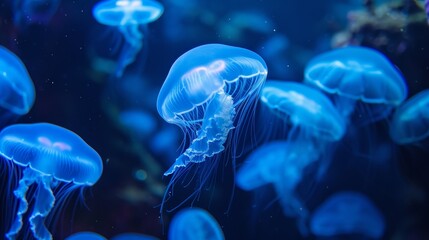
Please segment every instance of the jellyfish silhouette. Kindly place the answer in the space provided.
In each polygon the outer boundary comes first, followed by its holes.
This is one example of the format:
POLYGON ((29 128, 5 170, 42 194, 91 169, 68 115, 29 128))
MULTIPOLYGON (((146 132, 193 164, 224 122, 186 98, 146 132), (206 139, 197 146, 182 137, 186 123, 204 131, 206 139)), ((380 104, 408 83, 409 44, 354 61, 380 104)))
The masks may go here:
POLYGON ((57 193, 57 207, 61 207, 61 204, 71 191, 78 188, 95 184, 102 174, 102 162, 100 156, 76 134, 64 128, 48 123, 37 123, 35 124, 17 124, 6 127, 0 133, 0 155, 9 165, 19 167, 22 171, 22 176, 14 192, 15 197, 19 201, 16 217, 6 235, 7 239, 17 239, 23 224, 23 219, 29 207, 28 199, 34 199, 33 210, 28 216, 29 226, 35 239, 53 239, 44 223, 45 219, 54 207, 55 201, 53 190, 57 193))
POLYGON ((51 19, 56 12, 60 4, 61 0, 13 0, 14 7, 14 21, 15 25, 22 27, 23 26, 34 23, 39 24, 47 24, 51 19))
POLYGON ((371 239, 381 239, 384 233, 385 227, 384 219, 381 213, 371 201, 364 195, 360 193, 347 191, 338 193, 332 196, 318 207, 313 214, 310 225, 313 234, 320 237, 331 237, 347 235, 359 235, 371 239))
POLYGON ((182 210, 176 214, 170 224, 168 235, 168 239, 173 240, 197 240, 201 239, 210 240, 220 240, 225 239, 222 231, 219 225, 212 215, 205 210, 197 208, 188 208, 183 210, 182 210))
POLYGON ((66 238, 65 240, 107 240, 106 238, 99 234, 92 232, 80 232, 73 234, 66 238))
POLYGON ((379 52, 375 50, 363 47, 347 47, 334 50, 319 55, 312 59, 307 65, 305 69, 305 82, 316 87, 333 96, 334 103, 341 114, 348 120, 352 119, 352 113, 358 110, 356 120, 362 119, 362 123, 372 122, 383 119, 390 113, 392 109, 402 103, 407 98, 407 87, 401 74, 389 60, 379 52), (362 109, 356 106, 357 103, 362 103, 362 109))
POLYGON ((396 143, 401 144, 409 144, 418 142, 427 139, 429 136, 429 90, 424 90, 417 94, 408 100, 402 105, 398 108, 393 116, 392 121, 390 125, 390 136, 396 143))
MULTIPOLYGON (((316 141, 335 142, 341 139, 345 132, 345 123, 344 119, 338 112, 327 97, 320 92, 303 84, 294 82, 286 82, 270 80, 266 83, 261 92, 261 100, 263 107, 265 107, 277 118, 291 126, 287 130, 287 140, 301 140, 310 141, 315 138, 316 141)), ((262 111, 264 119, 269 115, 262 111)), ((266 124, 273 125, 275 129, 277 124, 266 124)), ((272 134, 270 130, 265 133, 272 134)))
POLYGON ((157 240, 159 239, 151 236, 150 236, 138 233, 123 233, 118 235, 117 235, 111 238, 110 240, 157 240))
POLYGON ((300 198, 295 191, 297 186, 301 181, 304 176, 304 169, 310 164, 319 158, 318 153, 313 145, 295 141, 275 141, 263 145, 259 147, 248 156, 243 165, 238 171, 236 177, 236 184, 244 190, 248 191, 257 189, 268 184, 272 184, 276 191, 280 203, 286 216, 293 217, 298 217, 298 226, 300 231, 304 236, 308 232, 306 224, 308 217, 308 212, 306 207, 302 202, 300 198))
POLYGON ((160 91, 157 102, 157 109, 162 118, 168 122, 177 125, 193 139, 190 145, 176 160, 174 164, 163 175, 169 175, 191 163, 201 163, 223 151, 228 134, 234 127, 234 121, 237 115, 239 123, 245 121, 248 116, 247 112, 257 98, 259 91, 266 79, 267 71, 265 62, 259 55, 249 50, 241 48, 218 44, 207 44, 192 49, 178 58, 173 65, 160 91))
POLYGON ((425 2, 424 6, 427 17, 427 22, 429 25, 429 0, 425 0, 425 2))
POLYGON ((93 17, 100 23, 108 26, 117 27, 123 36, 126 42, 123 48, 117 65, 116 76, 121 77, 126 67, 134 61, 138 52, 139 52, 142 47, 143 34, 140 27, 156 20, 163 14, 163 6, 158 2, 151 0, 106 0, 108 1, 103 1, 96 4, 93 9, 93 17))
POLYGON ((32 81, 24 65, 18 57, 7 49, 1 46, 0 47, 0 100, 0 128, 16 119, 16 118, 29 112, 35 101, 35 89, 32 81))

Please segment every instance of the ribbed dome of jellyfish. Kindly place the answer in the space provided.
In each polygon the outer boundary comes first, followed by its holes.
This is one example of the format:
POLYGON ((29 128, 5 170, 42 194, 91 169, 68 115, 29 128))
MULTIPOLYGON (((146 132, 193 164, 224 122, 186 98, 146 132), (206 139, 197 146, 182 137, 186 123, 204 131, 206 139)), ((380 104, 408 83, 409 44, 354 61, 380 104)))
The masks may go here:
POLYGON ((117 235, 109 239, 112 240, 158 240, 158 238, 152 236, 144 235, 146 234, 134 233, 124 233, 117 235))
POLYGON ((28 113, 33 105, 35 100, 35 90, 34 85, 24 65, 18 57, 3 46, 0 46, 0 123, 0 127, 4 126, 17 118, 17 117, 28 113))
POLYGON ((300 198, 295 191, 297 186, 303 178, 304 170, 308 165, 318 159, 318 154, 315 148, 310 144, 306 144, 295 141, 275 141, 265 144, 254 150, 246 159, 244 163, 239 169, 236 175, 236 182, 237 186, 246 191, 255 190, 268 184, 272 184, 276 192, 284 213, 287 217, 298 217, 298 226, 300 231, 303 235, 307 234, 308 230, 305 223, 308 219, 308 212, 306 207, 302 202, 300 198))
POLYGON ((410 144, 419 142, 429 138, 429 90, 427 89, 417 94, 409 99, 402 105, 397 109, 392 119, 390 126, 390 136, 396 143, 401 144, 410 144))
POLYGON ((382 239, 385 229, 385 225, 384 218, 381 213, 373 203, 363 194, 356 192, 347 191, 337 193, 328 199, 317 208, 313 214, 310 224, 311 230, 313 234, 319 237, 330 237, 334 238, 340 236, 347 236, 358 235, 370 239, 382 239))
POLYGON ((172 220, 169 227, 168 236, 168 240, 198 240, 202 239, 209 240, 221 240, 225 239, 222 231, 219 225, 214 217, 209 213, 205 210, 197 208, 189 208, 182 210, 175 215, 172 220))
MULTIPOLYGON (((287 129, 287 140, 304 140, 308 141, 315 140, 319 142, 335 142, 340 140, 343 136, 345 132, 345 123, 344 119, 338 112, 327 97, 317 90, 300 83, 294 82, 288 82, 269 80, 262 89, 260 98, 263 106, 269 109, 269 111, 279 119, 290 125, 290 128, 287 129)), ((313 142, 307 142, 304 144, 310 144, 313 142)), ((265 118, 268 115, 264 113, 265 118)))
POLYGON ((28 216, 29 226, 35 239, 53 239, 45 224, 45 219, 54 207, 60 208, 66 197, 75 189, 93 185, 97 182, 101 175, 103 167, 101 158, 96 151, 89 146, 79 136, 67 129, 48 123, 36 123, 34 124, 17 124, 6 127, 0 133, 0 155, 4 161, 8 161, 9 165, 22 169, 22 174, 14 193, 18 207, 16 216, 6 236, 9 240, 19 238, 24 216, 28 216), (27 199, 34 199, 33 211, 27 214, 29 205, 27 199), (54 206, 56 199, 53 192, 56 188, 57 206, 54 206), (34 185, 35 190, 28 190, 34 185))
MULTIPOLYGON (((179 156, 171 167, 164 174, 169 175, 180 169, 186 167, 191 163, 200 163, 224 151, 224 145, 230 131, 235 128, 234 134, 238 135, 241 124, 248 120, 253 111, 248 111, 254 104, 258 98, 258 94, 266 79, 267 69, 264 60, 257 54, 247 49, 219 44, 208 44, 191 49, 176 60, 171 68, 158 96, 157 109, 162 118, 168 122, 178 125, 191 138, 191 142, 187 149, 179 156), (234 126, 234 122, 237 117, 237 126, 234 126)), ((216 159, 210 159, 210 165, 216 164, 216 159)))
POLYGON ((126 42, 121 52, 116 71, 116 76, 121 77, 125 69, 129 64, 133 63, 138 53, 142 47, 143 33, 141 29, 142 26, 157 20, 162 14, 164 9, 162 4, 153 0, 108 0, 106 1, 101 1, 95 5, 92 12, 95 19, 100 23, 108 26, 117 27, 123 36, 126 42))
POLYGON ((48 24, 51 19, 55 14, 61 2, 61 0, 13 0, 14 16, 14 21, 15 25, 22 27, 28 24, 48 24))
POLYGON ((66 238, 65 240, 106 240, 108 239, 98 233, 86 231, 85 232, 81 232, 75 233, 66 238))
POLYGON ((343 116, 350 121, 352 117, 352 113, 357 110, 359 117, 363 117, 362 122, 372 122, 383 119, 390 113, 393 108, 401 104, 407 98, 407 89, 406 84, 401 74, 389 60, 381 53, 375 50, 364 47, 346 47, 327 52, 314 57, 307 65, 305 69, 305 82, 320 89, 333 97, 336 107, 343 116), (357 103, 363 104, 364 109, 360 109, 356 107, 357 103))

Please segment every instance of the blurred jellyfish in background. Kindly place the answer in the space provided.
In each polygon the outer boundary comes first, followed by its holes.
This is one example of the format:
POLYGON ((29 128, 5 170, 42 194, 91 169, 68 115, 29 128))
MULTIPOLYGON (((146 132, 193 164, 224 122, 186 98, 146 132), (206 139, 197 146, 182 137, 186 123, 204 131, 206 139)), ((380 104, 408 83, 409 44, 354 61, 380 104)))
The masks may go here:
POLYGON ((157 240, 159 239, 151 236, 150 236, 138 233, 123 233, 118 235, 117 235, 111 238, 110 240, 157 240))
POLYGON ((119 120, 123 126, 125 126, 128 130, 131 133, 141 140, 143 140, 149 136, 154 132, 157 127, 157 122, 153 115, 148 112, 141 110, 126 110, 119 113, 119 120))
POLYGON ((248 191, 257 189, 268 184, 273 184, 284 213, 287 217, 297 217, 299 230, 304 235, 308 233, 306 222, 308 219, 308 212, 305 205, 295 191, 297 186, 304 177, 304 169, 310 164, 318 159, 318 154, 316 150, 312 145, 294 141, 275 141, 260 146, 249 155, 237 173, 236 178, 236 184, 242 189, 248 191))
POLYGON ((292 78, 292 71, 290 67, 291 61, 288 57, 288 52, 290 45, 288 38, 282 34, 275 34, 262 44, 260 48, 260 53, 262 57, 266 60, 268 68, 270 69, 270 76, 275 77, 280 77, 288 79, 292 78))
POLYGON ((427 21, 429 25, 429 0, 425 0, 425 6, 424 4, 425 8, 425 10, 427 17, 427 21))
POLYGON ((118 61, 116 71, 116 77, 121 77, 127 66, 133 63, 138 53, 142 47, 144 35, 141 28, 145 25, 158 19, 163 14, 163 6, 158 2, 151 0, 105 0, 107 1, 102 1, 96 4, 93 9, 93 17, 101 24, 118 28, 124 38, 126 43, 122 48, 118 61))
POLYGON ((168 160, 168 163, 164 163, 167 165, 171 164, 170 160, 175 159, 180 152, 180 148, 179 146, 182 139, 178 129, 169 125, 168 126, 162 125, 160 130, 156 132, 154 136, 151 139, 149 146, 152 152, 157 155, 162 156, 162 159, 168 160))
POLYGON ((67 240, 107 240, 106 238, 99 234, 92 232, 79 232, 74 234, 73 234, 66 238, 64 239, 67 240))
POLYGON ((390 135, 393 140, 398 144, 411 144, 421 142, 429 137, 429 90, 424 90, 409 99, 400 106, 396 111, 392 119, 390 127, 390 135))
POLYGON ((353 236, 360 236, 360 239, 382 239, 385 229, 384 217, 374 204, 363 194, 356 192, 340 192, 332 196, 318 207, 313 214, 310 225, 313 234, 319 237, 325 237, 331 239, 345 238, 353 236))
POLYGON ((188 208, 183 210, 182 210, 175 215, 172 220, 169 227, 168 236, 168 240, 198 240, 202 239, 209 240, 221 240, 225 239, 221 228, 214 217, 210 213, 205 210, 197 208, 188 208))
POLYGON ((0 46, 0 123, 0 128, 12 122, 20 116, 28 113, 33 105, 35 100, 35 87, 24 65, 18 57, 3 46, 0 46))
POLYGON ((100 177, 103 169, 102 161, 97 152, 88 145, 76 134, 64 128, 48 123, 38 123, 36 124, 19 124, 8 126, 0 132, 0 155, 6 163, 2 166, 10 166, 10 178, 14 178, 15 167, 19 166, 18 170, 22 171, 18 185, 13 192, 18 202, 12 205, 17 206, 15 219, 6 235, 7 239, 15 239, 27 233, 20 233, 21 228, 28 225, 23 223, 23 217, 28 217, 29 225, 35 239, 53 239, 45 225, 45 221, 52 209, 59 211, 67 200, 68 195, 74 190, 95 184, 100 177), (27 214, 30 200, 32 212, 27 214))
POLYGON ((401 74, 389 60, 382 54, 375 50, 363 47, 346 47, 327 52, 314 57, 307 65, 305 71, 305 83, 316 87, 328 94, 332 96, 334 104, 342 116, 350 122, 359 123, 363 124, 377 121, 386 118, 390 113, 392 109, 402 103, 407 98, 407 86, 401 74))
POLYGON ((51 19, 56 12, 62 0, 13 0, 14 16, 14 21, 15 25, 20 26, 24 26, 28 24, 47 24, 51 19))

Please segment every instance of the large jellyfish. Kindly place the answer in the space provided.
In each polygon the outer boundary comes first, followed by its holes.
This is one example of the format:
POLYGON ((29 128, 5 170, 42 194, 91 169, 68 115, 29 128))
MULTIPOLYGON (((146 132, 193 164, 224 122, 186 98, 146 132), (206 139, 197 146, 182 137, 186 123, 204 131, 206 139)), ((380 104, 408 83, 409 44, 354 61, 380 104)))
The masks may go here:
POLYGON ((56 199, 53 192, 57 193, 57 208, 61 206, 68 194, 75 189, 95 184, 101 176, 103 166, 100 156, 76 134, 64 128, 48 123, 38 123, 36 124, 19 124, 8 126, 0 132, 0 155, 9 165, 19 167, 22 171, 21 179, 13 193, 18 201, 18 207, 15 219, 6 235, 7 239, 17 239, 20 235, 20 231, 23 225, 23 217, 28 215, 29 226, 35 239, 53 239, 44 223, 45 219, 54 207, 56 199), (31 213, 26 214, 30 205, 33 209, 31 213), (29 204, 28 199, 32 199, 33 203, 29 204))
POLYGON ((107 240, 105 237, 99 234, 92 232, 86 231, 84 232, 79 232, 71 235, 64 240, 107 240))
POLYGON ((17 26, 22 26, 28 24, 34 23, 41 24, 47 24, 56 12, 60 4, 61 0, 13 0, 14 8, 14 21, 17 26))
POLYGON ((209 213, 205 210, 197 208, 188 208, 181 211, 175 215, 170 225, 168 235, 168 239, 173 240, 198 240, 202 239, 209 240, 221 240, 225 239, 222 231, 219 225, 214 217, 209 213))
POLYGON ((381 213, 377 208, 367 197, 360 193, 359 192, 339 192, 332 196, 318 207, 313 214, 310 225, 313 234, 320 237, 332 237, 358 235, 373 239, 381 239, 384 233, 385 227, 384 219, 381 213))
POLYGON ((373 122, 385 118, 393 108, 397 106, 405 100, 407 96, 407 87, 401 74, 389 60, 382 54, 375 50, 363 47, 344 47, 346 48, 336 49, 319 55, 312 59, 307 65, 305 71, 305 82, 318 88, 331 95, 338 110, 346 119, 350 121, 353 112, 357 112, 356 121, 363 122, 373 122), (358 103, 362 103, 365 107, 360 109, 358 103))
POLYGON ((393 117, 392 121, 390 125, 390 136, 396 143, 401 144, 409 144, 418 142, 427 139, 429 136, 429 90, 424 90, 406 101, 406 102, 397 109, 393 117))
MULTIPOLYGON (((260 90, 266 79, 267 69, 264 60, 257 54, 247 49, 219 44, 207 44, 192 49, 181 56, 175 61, 160 91, 157 102, 157 109, 162 118, 168 122, 178 125, 192 140, 187 149, 179 156, 171 167, 164 174, 169 175, 180 169, 187 166, 191 163, 200 163, 224 151, 224 145, 230 131, 235 128, 234 123, 236 116, 238 130, 252 112, 248 109, 253 106, 258 96, 260 90)), ((216 158, 209 161, 215 162, 216 158)))
POLYGON ((24 65, 18 57, 7 49, 0 45, 0 123, 0 128, 9 123, 19 116, 23 115, 29 112, 35 101, 35 90, 34 85, 24 65))
POLYGON ((121 77, 126 67, 134 61, 138 52, 139 52, 142 47, 143 34, 140 28, 141 26, 157 20, 163 13, 163 6, 158 2, 151 0, 109 0, 100 2, 93 7, 93 17, 100 23, 109 26, 117 27, 123 36, 126 42, 123 48, 117 65, 116 76, 121 77))

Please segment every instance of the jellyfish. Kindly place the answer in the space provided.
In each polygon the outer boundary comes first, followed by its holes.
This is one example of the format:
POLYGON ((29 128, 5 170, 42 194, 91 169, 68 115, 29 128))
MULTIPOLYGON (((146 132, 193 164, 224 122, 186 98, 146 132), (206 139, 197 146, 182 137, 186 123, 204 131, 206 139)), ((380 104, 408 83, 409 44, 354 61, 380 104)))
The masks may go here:
POLYGON ((425 0, 425 2, 424 6, 427 17, 427 22, 429 25, 429 0, 425 0))
POLYGON ((54 207, 56 200, 54 192, 58 195, 56 208, 60 208, 66 197, 74 190, 95 184, 101 176, 103 166, 101 159, 97 152, 89 146, 76 134, 59 126, 47 123, 37 123, 33 124, 17 124, 6 127, 0 133, 0 157, 11 166, 15 166, 22 170, 21 178, 14 192, 18 207, 15 218, 6 234, 7 239, 17 239, 23 224, 23 217, 28 215, 29 226, 35 239, 53 239, 44 222, 46 218, 54 207), (31 213, 26 214, 30 205, 33 209, 31 213), (34 200, 34 204, 29 205, 28 198, 34 200))
POLYGON ((429 137, 429 90, 426 89, 409 99, 402 105, 398 108, 393 116, 392 121, 390 125, 390 136, 396 143, 401 144, 407 144, 416 143, 426 139, 429 137))
POLYGON ((35 87, 24 65, 18 57, 7 49, 0 45, 0 123, 0 128, 16 119, 17 117, 28 113, 33 105, 35 100, 35 87))
POLYGON ((97 3, 94 7, 92 12, 95 19, 101 24, 109 26, 117 27, 123 36, 126 42, 122 50, 116 71, 116 76, 121 77, 126 67, 134 61, 138 52, 139 52, 142 47, 143 34, 140 27, 156 20, 163 14, 163 6, 158 2, 151 0, 107 0, 97 3))
POLYGON ((56 12, 60 4, 60 0, 13 0, 14 8, 14 13, 15 11, 14 20, 16 26, 22 26, 30 23, 45 24, 49 23, 51 19, 56 12))
POLYGON ((222 231, 219 225, 214 217, 209 213, 205 210, 197 208, 189 208, 182 210, 176 214, 170 224, 168 235, 168 239, 173 240, 197 240, 201 239, 210 240, 221 240, 225 239, 222 231))
POLYGON ((406 84, 401 74, 389 60, 382 54, 375 50, 363 47, 344 47, 346 48, 336 49, 317 56, 308 63, 305 69, 305 82, 320 89, 333 97, 334 103, 341 115, 349 121, 353 118, 352 113, 357 110, 356 121, 360 119, 362 124, 373 122, 386 118, 393 108, 401 104, 407 98, 407 89, 406 84), (362 109, 359 107, 363 104, 362 109))
POLYGON ((310 224, 311 230, 314 235, 321 237, 333 237, 340 235, 358 235, 373 239, 381 239, 384 233, 385 227, 384 217, 374 204, 364 195, 357 192, 346 191, 344 192, 339 192, 332 196, 318 207, 313 214, 310 224))
MULTIPOLYGON (((260 90, 266 79, 267 69, 264 60, 257 54, 247 49, 219 44, 208 44, 191 49, 176 60, 171 68, 158 96, 157 103, 157 111, 165 121, 178 125, 191 139, 190 145, 175 161, 172 165, 163 175, 171 175, 179 169, 187 167, 191 163, 200 163, 205 162, 207 158, 215 157, 225 149, 224 145, 230 131, 235 128, 234 123, 237 115, 237 135, 240 127, 253 111, 248 111, 255 103, 260 90)), ((211 159, 210 162, 215 163, 217 159, 211 159)))
POLYGON ((159 239, 151 236, 150 236, 138 233, 123 233, 118 235, 117 235, 111 238, 110 240, 157 240, 159 239))
POLYGON ((137 137, 142 140, 149 136, 156 129, 157 123, 154 117, 151 113, 141 110, 124 110, 119 115, 119 119, 122 124, 131 132, 137 137))
POLYGON ((297 223, 301 233, 305 235, 308 231, 305 224, 308 217, 308 213, 307 209, 295 192, 297 186, 301 181, 304 176, 304 169, 310 164, 318 159, 317 151, 312 145, 294 141, 275 141, 265 144, 259 147, 250 154, 246 159, 244 163, 239 169, 236 175, 236 182, 237 186, 246 191, 255 190, 268 184, 273 184, 285 215, 291 217, 298 217, 297 223))
POLYGON ((94 232, 84 231, 86 232, 79 232, 71 235, 64 240, 107 240, 106 238, 99 234, 94 232))

